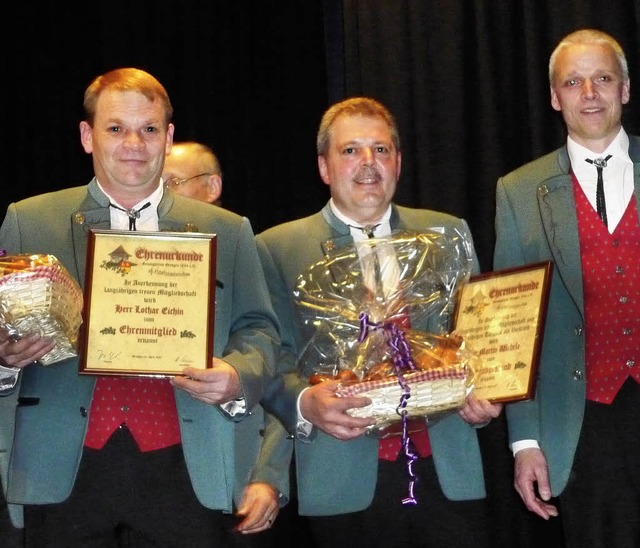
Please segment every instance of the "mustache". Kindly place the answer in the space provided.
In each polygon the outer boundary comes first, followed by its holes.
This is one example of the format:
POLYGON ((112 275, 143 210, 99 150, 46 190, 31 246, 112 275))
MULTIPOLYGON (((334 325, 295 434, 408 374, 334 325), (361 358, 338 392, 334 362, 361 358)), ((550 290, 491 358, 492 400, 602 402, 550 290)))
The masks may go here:
POLYGON ((364 166, 358 170, 354 178, 357 182, 364 179, 372 179, 376 181, 376 182, 380 182, 382 178, 379 172, 375 167, 369 166, 364 166))

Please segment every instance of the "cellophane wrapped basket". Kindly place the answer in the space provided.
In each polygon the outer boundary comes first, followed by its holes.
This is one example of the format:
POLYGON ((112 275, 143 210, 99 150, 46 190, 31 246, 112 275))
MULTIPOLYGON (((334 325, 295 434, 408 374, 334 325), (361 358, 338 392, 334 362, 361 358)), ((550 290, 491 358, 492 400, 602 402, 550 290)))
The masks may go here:
POLYGON ((427 426, 463 405, 466 397, 473 388, 474 371, 479 367, 479 356, 468 347, 463 338, 449 330, 458 290, 470 277, 473 266, 472 243, 459 231, 436 227, 420 233, 400 232, 385 238, 375 238, 339 249, 311 267, 299 277, 294 296, 305 322, 312 330, 313 334, 300 358, 300 374, 313 384, 328 379, 339 379, 338 396, 360 395, 371 398, 371 405, 348 410, 354 416, 374 417, 376 423, 367 430, 369 434, 382 437, 396 430, 394 423, 414 417, 424 417, 427 426), (377 284, 372 279, 372 261, 378 260, 379 279, 377 284))
POLYGON ((81 288, 55 256, 43 254, 0 255, 0 325, 8 330, 10 336, 18 339, 33 333, 40 333, 43 337, 55 340, 55 347, 38 361, 43 365, 49 365, 77 355, 78 332, 82 322, 83 297, 81 288))

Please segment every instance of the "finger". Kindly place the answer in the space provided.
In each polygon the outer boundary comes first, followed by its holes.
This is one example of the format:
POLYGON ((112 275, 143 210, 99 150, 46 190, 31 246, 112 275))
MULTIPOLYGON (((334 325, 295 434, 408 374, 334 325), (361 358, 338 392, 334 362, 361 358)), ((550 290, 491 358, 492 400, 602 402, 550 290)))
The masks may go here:
POLYGON ((528 509, 544 519, 547 520, 558 515, 557 508, 553 505, 546 503, 540 499, 536 499, 532 505, 527 505, 528 509))
POLYGON ((274 522, 278 512, 277 508, 275 512, 271 512, 260 514, 254 513, 246 516, 236 527, 237 531, 247 534, 251 534, 265 530, 271 527, 274 522))
POLYGON ((537 482, 538 491, 542 500, 547 501, 551 498, 551 487, 548 479, 548 475, 543 474, 538 477, 537 482))
POLYGON ((347 441, 356 438, 365 434, 366 430, 365 428, 348 428, 340 426, 334 426, 324 431, 340 440, 347 441))
POLYGON ((23 367, 40 359, 55 347, 55 341, 48 339, 43 339, 39 334, 35 334, 16 341, 9 340, 2 346, 2 360, 7 366, 23 367))
POLYGON ((343 403, 342 408, 346 410, 352 408, 362 408, 371 405, 372 401, 369 397, 346 397, 341 399, 341 403, 343 403))

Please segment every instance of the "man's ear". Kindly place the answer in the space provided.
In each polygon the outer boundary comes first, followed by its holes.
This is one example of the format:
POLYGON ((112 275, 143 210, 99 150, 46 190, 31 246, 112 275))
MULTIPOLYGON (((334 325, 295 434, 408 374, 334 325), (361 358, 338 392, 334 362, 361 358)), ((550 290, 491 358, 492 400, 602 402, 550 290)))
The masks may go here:
POLYGON ((622 94, 622 99, 621 101, 623 105, 628 103, 630 99, 630 81, 628 78, 627 81, 623 83, 622 94))
POLYGON ((165 146, 165 156, 169 154, 171 151, 173 144, 173 139, 174 135, 175 127, 173 123, 169 123, 167 129, 166 141, 165 146))
POLYGON ((321 178, 324 183, 328 185, 330 184, 327 169, 326 159, 322 156, 317 156, 319 172, 321 178))
POLYGON ((208 177, 207 184, 208 193, 207 195, 209 203, 214 203, 220 198, 222 191, 222 177, 218 174, 213 174, 208 177))
POLYGON ((93 149, 92 142, 92 129, 90 125, 85 121, 81 121, 79 125, 80 134, 80 138, 83 149, 88 154, 92 153, 93 149))
POLYGON ((551 86, 550 91, 551 105, 553 109, 559 112, 561 112, 562 108, 556 93, 553 88, 551 86))

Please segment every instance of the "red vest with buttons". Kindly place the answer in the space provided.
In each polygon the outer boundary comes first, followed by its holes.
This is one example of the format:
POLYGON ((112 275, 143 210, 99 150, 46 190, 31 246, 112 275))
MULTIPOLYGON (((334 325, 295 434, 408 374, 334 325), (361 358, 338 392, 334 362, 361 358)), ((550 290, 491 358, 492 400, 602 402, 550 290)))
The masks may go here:
POLYGON ((573 184, 576 202, 582 266, 585 316, 586 374, 587 399, 602 403, 610 403, 629 376, 640 382, 640 227, 635 196, 630 201, 622 218, 611 235, 592 207, 574 175, 573 184))
POLYGON ((101 449, 115 430, 122 424, 126 424, 141 451, 148 451, 160 449, 181 443, 179 424, 173 389, 168 379, 161 379, 141 377, 99 377, 96 382, 89 417, 88 431, 85 440, 85 446, 95 449, 101 449))

